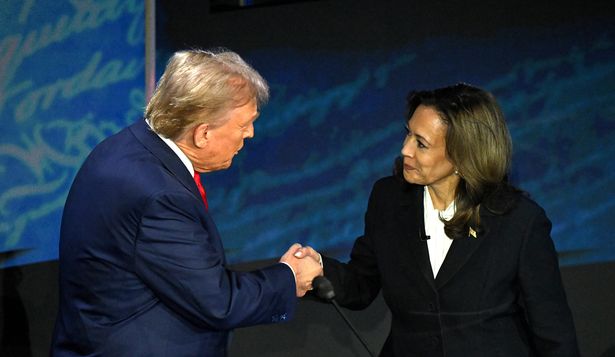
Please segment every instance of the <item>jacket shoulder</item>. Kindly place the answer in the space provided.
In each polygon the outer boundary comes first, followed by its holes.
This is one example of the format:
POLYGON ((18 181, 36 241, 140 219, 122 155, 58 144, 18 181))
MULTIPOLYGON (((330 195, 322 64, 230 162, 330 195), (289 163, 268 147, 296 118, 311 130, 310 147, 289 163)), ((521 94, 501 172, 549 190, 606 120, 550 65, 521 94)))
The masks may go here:
POLYGON ((419 185, 409 183, 398 177, 394 176, 387 176, 379 179, 375 182, 373 186, 373 190, 395 193, 408 192, 414 192, 423 188, 419 185))
POLYGON ((511 208, 506 214, 514 217, 521 217, 524 219, 530 219, 531 217, 542 216, 546 217, 546 213, 544 209, 533 199, 525 192, 520 191, 513 194, 514 203, 511 208))

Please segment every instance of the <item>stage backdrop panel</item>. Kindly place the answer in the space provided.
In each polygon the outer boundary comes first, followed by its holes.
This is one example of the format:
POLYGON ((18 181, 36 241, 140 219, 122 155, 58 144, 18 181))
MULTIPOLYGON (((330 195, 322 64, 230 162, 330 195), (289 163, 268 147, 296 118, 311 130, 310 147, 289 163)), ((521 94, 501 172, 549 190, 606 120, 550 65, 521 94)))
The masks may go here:
MULTIPOLYGON (((543 205, 554 223, 553 236, 563 265, 615 261, 615 244, 611 238, 608 213, 614 207, 615 100, 615 17, 601 1, 588 6, 566 1, 553 8, 546 1, 494 7, 454 1, 443 4, 412 4, 399 0, 383 2, 338 0, 311 2, 211 13, 207 1, 158 1, 158 75, 172 51, 192 47, 226 46, 239 52, 270 81, 272 97, 256 124, 256 137, 248 142, 231 169, 204 176, 213 215, 219 225, 230 262, 236 263, 280 256, 295 240, 345 259, 353 241, 362 231, 362 220, 372 182, 390 173, 404 136, 404 99, 409 90, 431 88, 461 81, 482 86, 497 95, 508 119, 515 144, 512 181, 543 205)), ((0 9, 0 76, 0 120, 5 124, 0 139, 0 267, 56 259, 61 212, 69 187, 80 164, 98 142, 141 117, 143 106, 143 4, 139 1, 5 1, 0 9)))
POLYGON ((615 260, 615 248, 609 216, 615 205, 615 61, 615 15, 602 1, 587 6, 573 1, 560 2, 555 8, 546 1, 500 3, 495 7, 484 1, 452 1, 441 4, 395 1, 378 2, 338 0, 249 8, 221 13, 211 12, 206 3, 159 1, 158 41, 160 58, 167 58, 172 51, 192 46, 207 47, 226 46, 241 53, 271 84, 271 98, 255 125, 256 135, 236 158, 231 169, 205 176, 211 211, 219 226, 231 262, 279 256, 296 240, 346 259, 353 240, 362 233, 364 214, 371 186, 378 178, 390 174, 405 135, 405 98, 409 91, 466 82, 491 90, 503 106, 515 145, 511 181, 528 192, 546 210, 553 223, 552 235, 564 266, 615 260))
POLYGON ((68 190, 77 170, 94 145, 140 117, 144 103, 144 46, 143 1, 126 1, 103 0, 99 1, 29 1, 8 0, 0 4, 0 120, 3 128, 0 132, 0 267, 57 259, 58 241, 61 214, 68 190))

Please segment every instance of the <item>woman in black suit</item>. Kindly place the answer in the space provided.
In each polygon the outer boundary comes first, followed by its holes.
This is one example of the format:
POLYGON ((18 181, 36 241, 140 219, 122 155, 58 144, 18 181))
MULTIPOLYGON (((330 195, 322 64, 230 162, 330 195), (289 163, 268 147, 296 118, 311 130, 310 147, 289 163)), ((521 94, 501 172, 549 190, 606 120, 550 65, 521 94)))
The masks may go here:
MULTIPOLYGON (((562 284, 557 257, 550 234, 551 224, 543 209, 507 182, 512 150, 510 135, 500 108, 493 96, 484 90, 464 84, 449 87, 411 93, 408 98, 407 133, 397 165, 397 175, 379 180, 373 187, 366 214, 364 235, 356 240, 348 264, 323 256, 325 276, 332 282, 340 305, 353 309, 362 309, 368 306, 381 290, 392 315, 391 329, 380 356, 472 357, 477 356, 579 356, 573 321, 562 284)), ((303 255, 319 256, 312 248, 304 248, 303 255)))

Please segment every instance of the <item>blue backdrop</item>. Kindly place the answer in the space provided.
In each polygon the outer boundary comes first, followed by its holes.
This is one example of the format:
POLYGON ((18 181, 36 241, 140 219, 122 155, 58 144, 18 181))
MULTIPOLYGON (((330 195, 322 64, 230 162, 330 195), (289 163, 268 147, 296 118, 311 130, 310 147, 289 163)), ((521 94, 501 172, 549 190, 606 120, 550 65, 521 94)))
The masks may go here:
MULTIPOLYGON (((553 236, 563 264, 579 264, 615 260, 615 243, 610 232, 608 214, 615 204, 615 61, 615 24, 597 21, 590 26, 577 24, 535 28, 511 27, 480 36, 444 35, 362 50, 266 45, 240 53, 271 83, 271 100, 256 123, 256 137, 247 143, 229 170, 204 176, 212 213, 220 229, 230 262, 236 263, 280 256, 296 240, 346 259, 353 240, 362 233, 363 216, 372 182, 390 173, 405 134, 404 125, 405 96, 411 89, 426 89, 463 81, 491 90, 502 104, 514 139, 513 181, 543 206, 554 223, 553 236)), ((2 4, 0 36, 0 119, 3 124, 0 146, 0 251, 3 255, 0 264, 6 266, 56 259, 61 211, 69 186, 82 161, 96 143, 140 117, 143 106, 143 9, 140 1, 63 1, 51 2, 9 1, 2 4)), ((162 47, 159 52, 159 74, 172 46, 162 47)))
POLYGON ((540 32, 514 28, 477 39, 450 36, 433 38, 418 44, 409 43, 399 47, 365 52, 345 52, 268 48, 248 53, 249 59, 272 83, 272 100, 256 123, 256 138, 247 145, 230 171, 213 174, 209 182, 213 210, 233 260, 278 255, 292 242, 297 241, 325 250, 333 250, 340 258, 347 258, 351 243, 362 231, 362 221, 372 183, 379 177, 391 174, 393 160, 399 153, 405 132, 405 96, 411 89, 426 89, 463 81, 491 90, 500 101, 508 121, 514 144, 512 180, 545 208, 554 225, 552 234, 563 265, 613 260, 615 256, 615 240, 610 232, 609 213, 615 206, 615 84, 615 49, 613 27, 595 23, 595 27, 569 26, 546 29, 540 32), (520 37, 530 40, 510 41, 520 37))
POLYGON ((56 259, 61 212, 68 190, 77 170, 94 145, 140 116, 142 111, 144 78, 143 59, 143 1, 21 1, 11 0, 0 3, 0 120, 2 127, 0 134, 0 256, 0 267, 56 259))

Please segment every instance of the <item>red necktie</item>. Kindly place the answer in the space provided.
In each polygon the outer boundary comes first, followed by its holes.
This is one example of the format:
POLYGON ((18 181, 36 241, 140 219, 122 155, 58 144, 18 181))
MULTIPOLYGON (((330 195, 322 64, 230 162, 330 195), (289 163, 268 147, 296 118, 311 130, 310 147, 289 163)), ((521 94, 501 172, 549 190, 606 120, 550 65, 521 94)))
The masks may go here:
POLYGON ((205 190, 201 182, 200 173, 196 171, 194 173, 194 179, 197 187, 199 191, 205 205, 206 209, 208 209, 208 204, 205 190))

